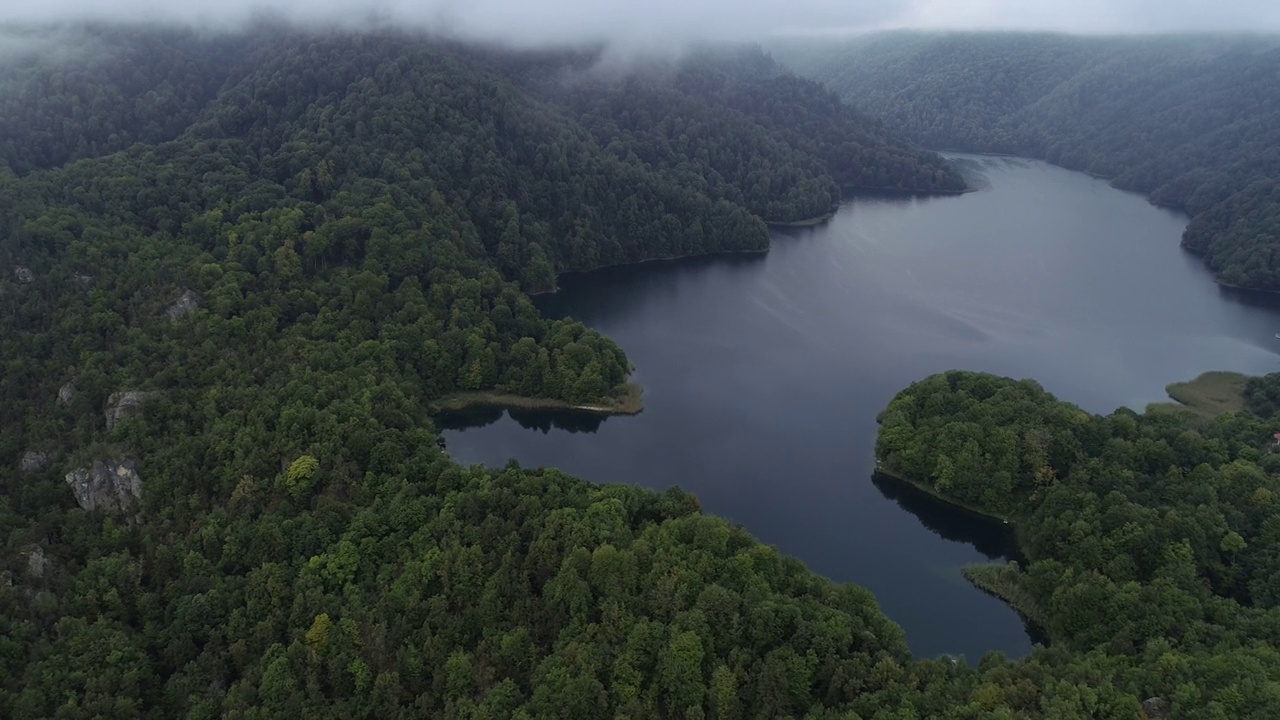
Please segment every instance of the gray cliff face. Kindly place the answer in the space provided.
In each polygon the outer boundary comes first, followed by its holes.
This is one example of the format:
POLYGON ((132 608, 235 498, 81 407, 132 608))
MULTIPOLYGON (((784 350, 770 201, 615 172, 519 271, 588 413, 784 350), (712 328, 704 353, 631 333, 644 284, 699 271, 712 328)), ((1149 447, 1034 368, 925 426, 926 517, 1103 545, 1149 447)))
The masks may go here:
POLYGON ((23 473, 28 473, 38 471, 46 467, 49 462, 49 456, 45 453, 33 450, 29 450, 23 454, 19 464, 19 470, 23 473))
POLYGON ((62 406, 68 406, 75 398, 77 390, 74 382, 68 382, 59 389, 57 403, 62 406))
POLYGON ((132 459, 96 461, 88 468, 80 468, 68 473, 65 478, 80 506, 86 510, 101 510, 111 512, 126 512, 136 507, 141 498, 142 482, 136 470, 136 461, 132 459))
POLYGON ((155 395, 154 392, 132 390, 114 393, 108 398, 105 414, 108 431, 120 421, 140 413, 146 400, 155 395))
POLYGON ((186 316, 195 311, 199 306, 201 299, 199 295, 193 291, 186 289, 183 293, 179 300, 172 305, 167 309, 166 313, 170 318, 175 320, 186 316))
POLYGON ((14 271, 15 279, 20 283, 30 283, 34 281, 34 273, 28 268, 24 266, 15 266, 13 270, 14 271))

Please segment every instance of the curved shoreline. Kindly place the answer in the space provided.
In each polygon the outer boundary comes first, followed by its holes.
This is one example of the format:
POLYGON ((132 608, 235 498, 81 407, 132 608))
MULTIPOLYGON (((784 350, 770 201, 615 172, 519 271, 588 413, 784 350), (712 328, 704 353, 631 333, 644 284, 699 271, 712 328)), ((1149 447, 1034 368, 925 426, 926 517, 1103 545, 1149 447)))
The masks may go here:
MULTIPOLYGON (((1026 621, 1037 627, 1048 641, 1052 641, 1042 610, 1036 600, 1020 584, 1023 568, 1018 562, 1012 561, 1006 564, 984 563, 965 565, 960 572, 967 582, 977 589, 1001 601, 1026 621)), ((1024 547, 1020 525, 1012 519, 972 505, 941 493, 930 485, 890 470, 880 458, 876 458, 875 472, 910 485, 931 497, 950 506, 981 517, 1000 521, 1011 527, 1018 553, 1026 562, 1030 562, 1024 547)))
POLYGON ((483 391, 454 393, 430 402, 429 407, 431 414, 460 411, 475 407, 499 407, 507 409, 550 410, 575 411, 605 416, 627 416, 636 415, 643 411, 643 388, 635 383, 625 383, 608 403, 577 404, 555 398, 542 398, 483 391))

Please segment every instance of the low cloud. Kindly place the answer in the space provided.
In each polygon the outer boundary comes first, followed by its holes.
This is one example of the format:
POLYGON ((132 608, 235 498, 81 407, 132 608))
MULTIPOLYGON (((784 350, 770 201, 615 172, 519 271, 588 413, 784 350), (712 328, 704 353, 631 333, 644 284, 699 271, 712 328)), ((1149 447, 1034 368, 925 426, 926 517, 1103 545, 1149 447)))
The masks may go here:
POLYGON ((958 29, 1026 29, 1089 33, 1138 33, 1205 30, 1280 31, 1280 3, 1269 0, 1046 0, 698 0, 278 0, 12 0, 0 9, 0 21, 37 22, 75 21, 168 22, 225 30, 266 16, 319 25, 414 27, 476 38, 530 44, 582 41, 626 41, 641 46, 675 45, 693 40, 758 40, 779 34, 837 34, 889 28, 958 29))

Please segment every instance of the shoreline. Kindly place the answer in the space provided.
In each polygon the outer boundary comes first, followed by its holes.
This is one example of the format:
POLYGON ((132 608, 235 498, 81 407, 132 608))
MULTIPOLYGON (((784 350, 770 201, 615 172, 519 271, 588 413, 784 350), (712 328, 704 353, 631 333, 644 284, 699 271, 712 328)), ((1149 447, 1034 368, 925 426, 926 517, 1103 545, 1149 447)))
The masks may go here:
POLYGON ((566 270, 556 275, 556 285, 552 289, 532 291, 522 289, 525 294, 531 297, 556 294, 562 290, 559 284, 560 278, 566 275, 582 275, 610 269, 632 267, 641 265, 694 259, 720 257, 727 257, 739 255, 762 255, 769 252, 771 245, 761 249, 723 250, 711 252, 647 258, 635 261, 600 265, 585 269, 566 270))
POLYGON ((1039 604, 1022 585, 1024 571, 1017 563, 1011 562, 1003 565, 994 563, 965 565, 961 570, 962 575, 972 585, 984 593, 999 600, 1007 605, 1026 621, 1036 626, 1051 644, 1053 639, 1048 629, 1042 609, 1039 604))
POLYGON ((800 228, 816 226, 824 223, 830 220, 837 214, 839 207, 838 206, 824 214, 806 219, 791 221, 765 221, 768 228, 800 228))
POLYGON ((1187 216, 1189 222, 1191 218, 1184 205, 1179 203, 1158 201, 1152 197, 1153 190, 1148 191, 1137 187, 1133 187, 1116 184, 1117 176, 1102 175, 1082 168, 1075 168, 1057 163, 1042 157, 1038 157, 1030 155, 992 152, 984 152, 956 149, 934 149, 931 151, 940 154, 967 155, 973 156, 1027 160, 1042 162, 1057 168, 1069 171, 1082 173, 1094 179, 1106 182, 1111 187, 1118 190, 1143 196, 1153 206, 1177 212, 1187 216))
POLYGON ((434 414, 462 411, 474 407, 498 407, 506 409, 574 411, 604 416, 636 416, 644 410, 642 387, 635 383, 625 383, 609 402, 598 404, 576 404, 558 399, 533 397, 487 391, 461 392, 448 395, 429 403, 429 413, 434 414))
MULTIPOLYGON (((1248 293, 1253 293, 1267 296, 1269 299, 1280 300, 1280 290, 1275 290, 1237 285, 1226 282, 1217 277, 1215 272, 1214 281, 1219 287, 1230 291, 1248 293)), ((1202 254, 1187 249, 1187 253, 1203 258, 1202 254)), ((1214 272, 1211 268, 1209 272, 1214 272)))
POLYGON ((1001 521, 1006 524, 1014 526, 1016 535, 1016 524, 1013 519, 977 507, 965 502, 943 494, 927 484, 917 480, 910 478, 891 469, 880 459, 876 458, 875 472, 877 473, 908 484, 936 499, 954 507, 961 509, 978 516, 1001 521))
MULTIPOLYGON (((531 297, 554 294, 562 291, 558 280, 565 275, 586 274, 614 268, 629 267, 652 263, 671 262, 689 259, 741 255, 759 255, 767 253, 771 248, 771 244, 759 249, 718 250, 718 251, 646 258, 640 260, 597 265, 589 268, 568 270, 557 273, 555 287, 544 290, 532 290, 522 289, 525 294, 531 297)), ((847 190, 850 194, 873 193, 923 197, 936 196, 958 196, 981 191, 980 187, 968 186, 962 190, 916 190, 896 188, 883 188, 852 186, 843 186, 841 190, 847 190)), ((813 227, 823 224, 836 216, 844 200, 823 215, 795 221, 770 221, 759 218, 770 229, 789 229, 813 227)))
POLYGON ((877 194, 887 194, 920 197, 943 196, 959 196, 979 191, 983 188, 969 185, 960 190, 927 190, 907 189, 892 187, 875 187, 850 185, 841 188, 854 196, 860 193, 877 194))
POLYGON ((966 565, 961 568, 961 574, 968 583, 982 592, 1000 600, 1027 622, 1035 626, 1041 631, 1048 642, 1053 642, 1039 604, 1021 585, 1024 566, 1032 562, 1023 547, 1021 527, 1014 520, 974 506, 943 494, 926 484, 890 470, 878 457, 875 472, 905 483, 935 499, 956 508, 987 519, 998 520, 1011 527, 1019 559, 1010 561, 1006 564, 984 563, 966 565))

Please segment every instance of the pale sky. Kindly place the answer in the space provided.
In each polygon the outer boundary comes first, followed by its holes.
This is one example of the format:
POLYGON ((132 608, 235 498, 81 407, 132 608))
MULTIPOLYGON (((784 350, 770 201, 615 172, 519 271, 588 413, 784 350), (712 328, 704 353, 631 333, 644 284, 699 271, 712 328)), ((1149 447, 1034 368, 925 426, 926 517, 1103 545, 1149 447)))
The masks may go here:
POLYGON ((629 40, 640 43, 670 43, 698 39, 762 39, 781 33, 842 33, 888 28, 963 29, 1019 29, 1090 33, 1143 33, 1189 31, 1280 31, 1280 0, 629 0, 169 0, 0 0, 0 20, 34 21, 67 20, 179 21, 203 26, 232 27, 264 11, 292 19, 332 23, 368 23, 422 27, 490 39, 535 43, 586 40, 629 40))

